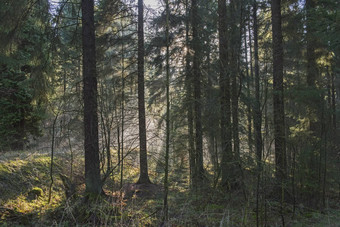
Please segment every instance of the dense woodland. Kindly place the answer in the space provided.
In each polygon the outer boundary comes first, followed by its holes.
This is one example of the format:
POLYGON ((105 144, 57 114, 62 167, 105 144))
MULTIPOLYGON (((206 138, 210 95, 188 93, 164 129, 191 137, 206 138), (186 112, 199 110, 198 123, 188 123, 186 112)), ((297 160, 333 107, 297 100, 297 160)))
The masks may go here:
POLYGON ((340 226, 340 2, 332 0, 158 0, 158 7, 148 7, 143 0, 0 0, 0 225, 72 226, 77 225, 103 226, 340 226))

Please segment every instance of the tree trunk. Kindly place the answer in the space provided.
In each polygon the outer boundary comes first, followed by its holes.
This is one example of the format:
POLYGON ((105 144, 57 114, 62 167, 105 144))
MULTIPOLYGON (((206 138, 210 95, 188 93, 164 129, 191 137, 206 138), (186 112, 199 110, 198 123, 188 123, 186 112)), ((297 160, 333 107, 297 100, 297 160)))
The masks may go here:
POLYGON ((100 176, 99 146, 98 137, 98 127, 97 104, 97 89, 96 66, 95 36, 94 15, 94 0, 82 0, 82 40, 83 62, 83 78, 84 118, 84 123, 85 139, 84 143, 85 153, 85 176, 86 192, 93 194, 100 194, 102 191, 102 186, 100 176))
POLYGON ((318 72, 317 70, 316 63, 315 47, 316 43, 314 35, 314 30, 312 27, 312 22, 313 24, 311 12, 315 7, 315 0, 306 0, 306 9, 307 21, 306 28, 307 34, 306 32, 307 48, 307 85, 312 88, 315 88, 315 84, 318 72))
POLYGON ((170 76, 169 49, 169 13, 170 15, 169 6, 169 0, 166 0, 166 54, 166 140, 165 161, 165 167, 164 188, 164 198, 163 207, 164 217, 164 221, 168 221, 168 195, 169 185, 168 178, 169 160, 170 138, 170 93, 169 89, 170 85, 170 76))
POLYGON ((143 11, 144 13, 143 4, 143 0, 138 0, 138 103, 139 125, 139 131, 140 153, 140 176, 137 184, 151 183, 148 174, 147 150, 146 137, 146 130, 145 109, 144 86, 144 27, 143 29, 144 24, 144 20, 143 11))
MULTIPOLYGON (((187 49, 185 60, 186 62, 186 68, 185 70, 186 76, 185 80, 186 84, 186 96, 187 110, 188 132, 189 157, 190 173, 190 177, 191 183, 193 183, 195 174, 196 167, 195 152, 195 141, 194 137, 193 118, 193 105, 192 78, 192 74, 190 70, 190 53, 187 49)), ((188 50, 189 47, 189 26, 190 22, 189 17, 189 6, 188 0, 186 0, 186 44, 188 50)))
POLYGON ((200 182, 203 178, 203 143, 202 120, 202 111, 201 88, 201 79, 200 64, 200 60, 201 54, 199 32, 198 33, 199 27, 198 4, 198 0, 192 0, 192 33, 193 41, 192 39, 194 56, 193 57, 193 73, 195 78, 193 82, 194 92, 194 114, 195 134, 196 152, 195 156, 196 160, 196 180, 200 182))
POLYGON ((219 52, 220 84, 221 118, 221 133, 222 153, 221 168, 222 182, 222 186, 228 186, 230 179, 231 175, 230 170, 231 170, 230 166, 233 158, 232 154, 231 131, 231 118, 230 95, 230 81, 228 73, 228 45, 227 32, 228 28, 227 23, 227 9, 225 0, 218 0, 219 28, 219 52))
POLYGON ((259 65, 258 43, 258 34, 257 13, 257 5, 256 0, 254 0, 253 6, 253 10, 254 42, 254 55, 255 63, 254 61, 255 81, 255 94, 254 115, 254 122, 255 140, 255 144, 257 159, 258 162, 261 162, 262 158, 262 136, 261 132, 262 120, 261 109, 260 90, 260 86, 259 65))
POLYGON ((240 38, 239 40, 240 34, 240 28, 237 26, 240 21, 239 18, 240 9, 240 5, 239 0, 230 0, 230 26, 231 30, 230 49, 231 53, 230 60, 231 86, 231 93, 232 115, 232 129, 233 145, 233 150, 236 161, 239 161, 240 155, 239 125, 238 106, 239 90, 238 79, 239 75, 238 64, 239 54, 240 38))
POLYGON ((285 129, 284 100, 284 96, 283 77, 283 48, 282 44, 283 40, 282 36, 281 19, 281 0, 272 0, 271 10, 272 12, 272 26, 273 48, 273 97, 274 119, 274 129, 275 151, 275 175, 278 181, 282 184, 282 182, 286 177, 286 152, 285 129))
POLYGON ((254 116, 254 123, 255 139, 256 157, 258 170, 257 175, 257 191, 256 196, 257 226, 261 225, 259 224, 259 197, 261 169, 262 155, 262 137, 261 130, 262 122, 262 118, 260 106, 260 87, 259 66, 258 43, 258 34, 257 11, 257 4, 256 0, 253 0, 253 21, 254 43, 254 55, 255 63, 254 61, 255 81, 255 93, 254 116))
MULTIPOLYGON (((253 152, 252 125, 252 121, 251 94, 250 88, 251 80, 251 75, 249 71, 248 52, 247 32, 247 27, 245 24, 244 29, 244 39, 245 55, 244 60, 245 58, 246 72, 247 80, 246 78, 247 94, 247 131, 248 141, 249 153, 252 154, 253 152)), ((251 38, 249 35, 249 42, 251 42, 251 38)), ((250 21, 248 25, 249 27, 250 25, 250 21)), ((250 60, 252 57, 253 56, 250 56, 250 60)))
MULTIPOLYGON (((125 67, 124 62, 125 60, 124 45, 122 42, 121 47, 121 79, 122 83, 121 98, 121 156, 117 158, 119 159, 118 162, 120 162, 120 189, 122 189, 123 185, 123 180, 124 160, 124 135, 125 107, 124 103, 125 101, 125 67)), ((123 16, 121 19, 121 32, 122 37, 124 36, 123 23, 123 16)))

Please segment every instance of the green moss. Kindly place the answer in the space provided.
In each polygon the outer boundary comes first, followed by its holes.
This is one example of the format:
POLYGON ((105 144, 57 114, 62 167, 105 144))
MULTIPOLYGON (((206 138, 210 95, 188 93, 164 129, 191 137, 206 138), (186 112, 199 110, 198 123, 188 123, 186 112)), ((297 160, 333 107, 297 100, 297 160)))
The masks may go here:
POLYGON ((28 194, 29 197, 33 199, 36 199, 42 196, 43 196, 43 191, 42 189, 38 187, 33 187, 35 188, 32 188, 30 192, 28 194))
POLYGON ((4 164, 0 164, 0 175, 7 174, 5 173, 10 173, 8 167, 4 164))

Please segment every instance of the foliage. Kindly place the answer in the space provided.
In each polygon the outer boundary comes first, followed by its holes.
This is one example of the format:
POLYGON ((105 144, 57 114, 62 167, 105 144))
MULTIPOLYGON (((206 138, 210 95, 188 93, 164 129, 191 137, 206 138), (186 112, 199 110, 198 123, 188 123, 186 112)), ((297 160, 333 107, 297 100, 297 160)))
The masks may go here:
POLYGON ((0 10, 2 19, 0 33, 1 40, 6 40, 6 42, 2 42, 0 58, 0 75, 1 111, 0 124, 1 128, 0 137, 0 150, 7 150, 11 149, 15 150, 24 148, 25 143, 29 142, 29 135, 36 137, 40 135, 40 123, 43 118, 45 106, 44 105, 48 91, 48 84, 47 79, 51 69, 49 58, 49 46, 48 39, 50 32, 48 29, 49 18, 48 11, 48 1, 42 1, 39 5, 28 1, 5 2, 5 8, 0 10), (7 15, 11 12, 13 12, 12 18, 7 15), (18 18, 14 24, 13 17, 18 18))
POLYGON ((28 85, 29 82, 23 72, 16 72, 12 69, 8 69, 7 67, 3 66, 0 71, 1 75, 0 81, 1 91, 0 106, 1 104, 0 115, 0 144, 1 150, 10 149, 14 150, 19 149, 23 149, 24 143, 28 141, 29 134, 36 136, 40 135, 39 126, 39 122, 42 116, 39 112, 38 108, 34 108, 32 105, 32 90, 28 85))

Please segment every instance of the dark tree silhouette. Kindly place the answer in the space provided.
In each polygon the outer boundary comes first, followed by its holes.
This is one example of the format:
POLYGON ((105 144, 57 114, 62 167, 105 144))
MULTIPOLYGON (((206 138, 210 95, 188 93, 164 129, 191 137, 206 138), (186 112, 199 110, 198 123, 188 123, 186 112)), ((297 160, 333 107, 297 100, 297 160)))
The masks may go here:
POLYGON ((138 103, 139 125, 140 159, 140 176, 138 182, 140 184, 147 183, 151 183, 148 174, 147 150, 146 137, 146 125, 145 114, 144 79, 144 23, 144 18, 143 13, 144 11, 143 0, 138 0, 138 103))
POLYGON ((98 139, 98 127, 97 104, 97 89, 96 66, 95 36, 94 15, 94 0, 82 0, 82 40, 83 62, 83 82, 84 86, 83 90, 84 108, 84 121, 85 139, 84 143, 85 151, 85 176, 86 190, 88 193, 99 194, 102 192, 102 188, 100 176, 99 146, 98 139))

